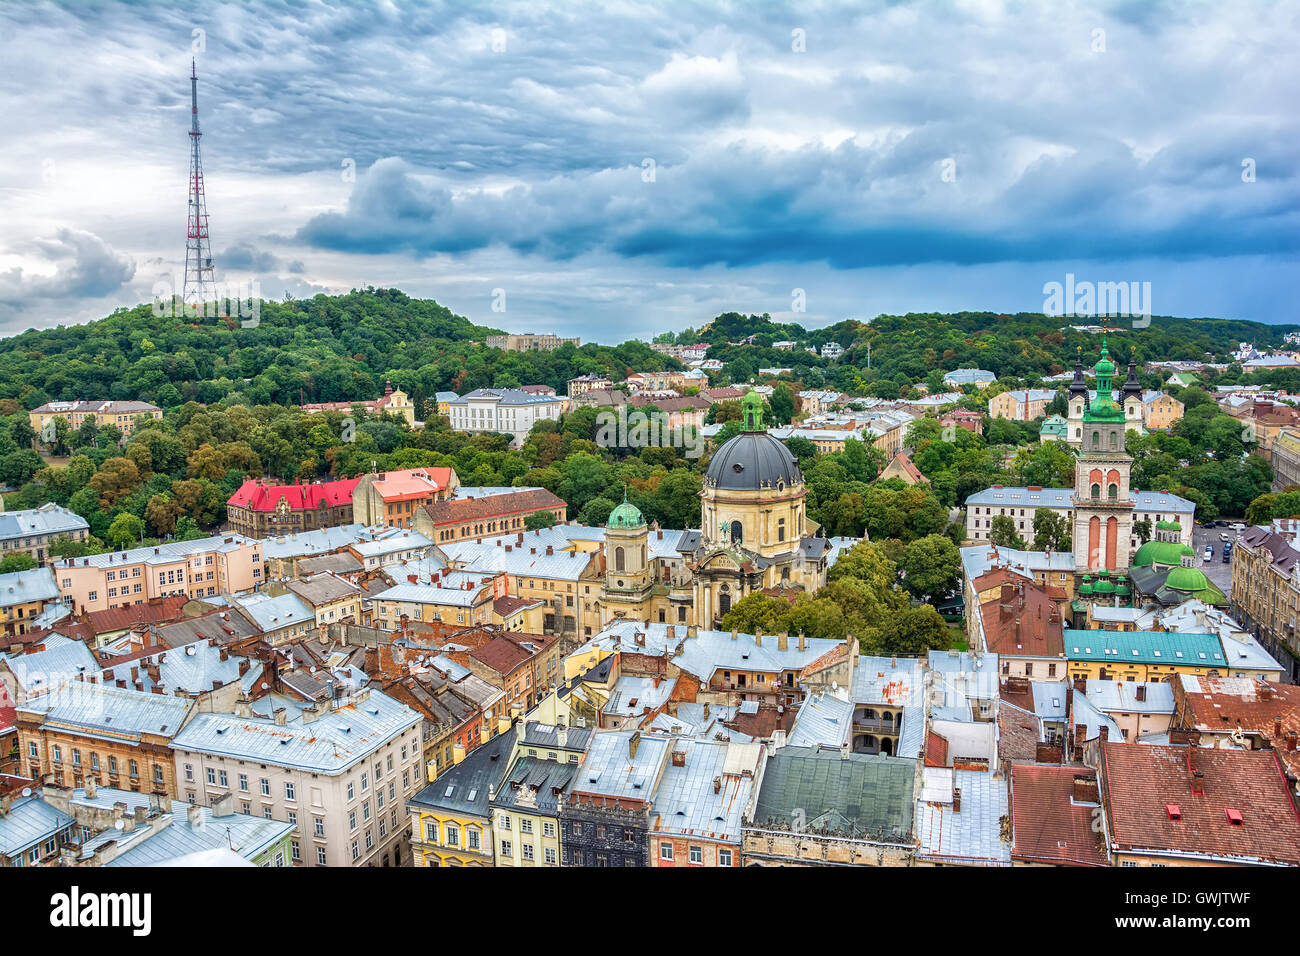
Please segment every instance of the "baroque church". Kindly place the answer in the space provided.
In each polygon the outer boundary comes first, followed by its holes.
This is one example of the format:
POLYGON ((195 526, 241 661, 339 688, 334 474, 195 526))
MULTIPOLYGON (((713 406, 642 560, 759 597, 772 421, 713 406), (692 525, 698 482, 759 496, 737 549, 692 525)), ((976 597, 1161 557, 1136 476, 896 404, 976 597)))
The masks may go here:
POLYGON ((806 487, 795 456, 762 426, 762 398, 751 391, 742 401, 742 432, 715 450, 703 480, 700 529, 668 532, 648 526, 638 508, 625 500, 612 511, 607 522, 604 548, 605 570, 599 603, 602 624, 619 618, 717 629, 731 606, 754 591, 817 590, 826 583, 830 542, 812 533, 817 528, 806 519, 806 487))

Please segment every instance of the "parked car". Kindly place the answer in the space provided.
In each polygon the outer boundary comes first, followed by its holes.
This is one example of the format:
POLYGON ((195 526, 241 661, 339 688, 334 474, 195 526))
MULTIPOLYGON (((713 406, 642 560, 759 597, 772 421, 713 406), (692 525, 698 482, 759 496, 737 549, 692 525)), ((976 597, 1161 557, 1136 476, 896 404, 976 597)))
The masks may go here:
POLYGON ((1212 545, 1207 545, 1204 551, 1203 558, 1203 562, 1209 562, 1213 559, 1214 549, 1212 545))
POLYGON ((1230 535, 1225 532, 1221 532, 1218 537, 1220 541, 1225 542, 1230 542, 1231 540, 1230 535))
POLYGON ((1231 544, 1225 544, 1222 554, 1222 563, 1230 563, 1231 560, 1232 548, 1231 544))
POLYGON ((1239 533, 1246 529, 1246 525, 1243 523, 1233 523, 1228 526, 1233 530, 1239 533))

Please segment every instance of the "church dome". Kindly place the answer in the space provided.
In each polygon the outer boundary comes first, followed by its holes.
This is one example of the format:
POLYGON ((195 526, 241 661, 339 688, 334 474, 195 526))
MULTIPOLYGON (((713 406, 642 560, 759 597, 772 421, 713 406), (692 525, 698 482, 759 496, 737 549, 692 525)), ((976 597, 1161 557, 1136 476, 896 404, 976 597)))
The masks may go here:
POLYGON ((1155 564, 1171 567, 1176 567, 1180 565, 1183 554, 1196 554, 1191 546, 1169 541, 1151 540, 1140 546, 1131 559, 1130 563, 1131 567, 1147 567, 1155 564))
POLYGON ((706 482, 723 490, 758 490, 782 485, 789 486, 803 481, 802 474, 794 456, 783 443, 765 432, 742 432, 722 445, 712 457, 706 475, 706 482))
POLYGON ((1202 591, 1208 587, 1208 580, 1202 571, 1196 567, 1179 567, 1172 569, 1165 581, 1165 586, 1173 590, 1191 593, 1202 591))
POLYGON ((638 528, 645 525, 644 517, 637 507, 625 500, 624 502, 616 506, 611 512, 607 520, 606 527, 611 528, 638 528))

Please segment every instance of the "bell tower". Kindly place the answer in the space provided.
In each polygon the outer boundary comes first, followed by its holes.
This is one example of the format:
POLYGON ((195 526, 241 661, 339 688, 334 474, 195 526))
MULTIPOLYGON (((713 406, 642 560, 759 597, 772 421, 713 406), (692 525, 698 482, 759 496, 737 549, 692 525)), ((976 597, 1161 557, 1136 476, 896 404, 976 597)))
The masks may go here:
POLYGON ((1074 553, 1076 570, 1123 570, 1129 567, 1134 505, 1130 491, 1131 458, 1125 451, 1126 420, 1124 410, 1113 398, 1113 380, 1116 369, 1103 338, 1101 356, 1094 368, 1096 376, 1096 398, 1085 408, 1081 423, 1081 444, 1076 463, 1076 483, 1074 491, 1074 553))

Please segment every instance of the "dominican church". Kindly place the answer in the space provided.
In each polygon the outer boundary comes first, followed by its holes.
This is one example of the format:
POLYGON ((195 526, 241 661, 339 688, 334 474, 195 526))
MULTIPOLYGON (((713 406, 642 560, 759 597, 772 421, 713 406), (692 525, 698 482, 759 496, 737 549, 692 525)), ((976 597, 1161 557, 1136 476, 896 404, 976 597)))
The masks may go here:
POLYGON ((647 525, 641 512, 626 500, 611 512, 605 528, 604 571, 599 603, 602 624, 619 618, 717 629, 731 606, 755 590, 776 593, 803 590, 813 593, 826 583, 830 542, 814 534, 806 515, 806 488, 797 460, 782 442, 768 434, 762 423, 762 398, 751 391, 742 401, 742 431, 715 450, 703 480, 699 530, 665 531, 647 525))

